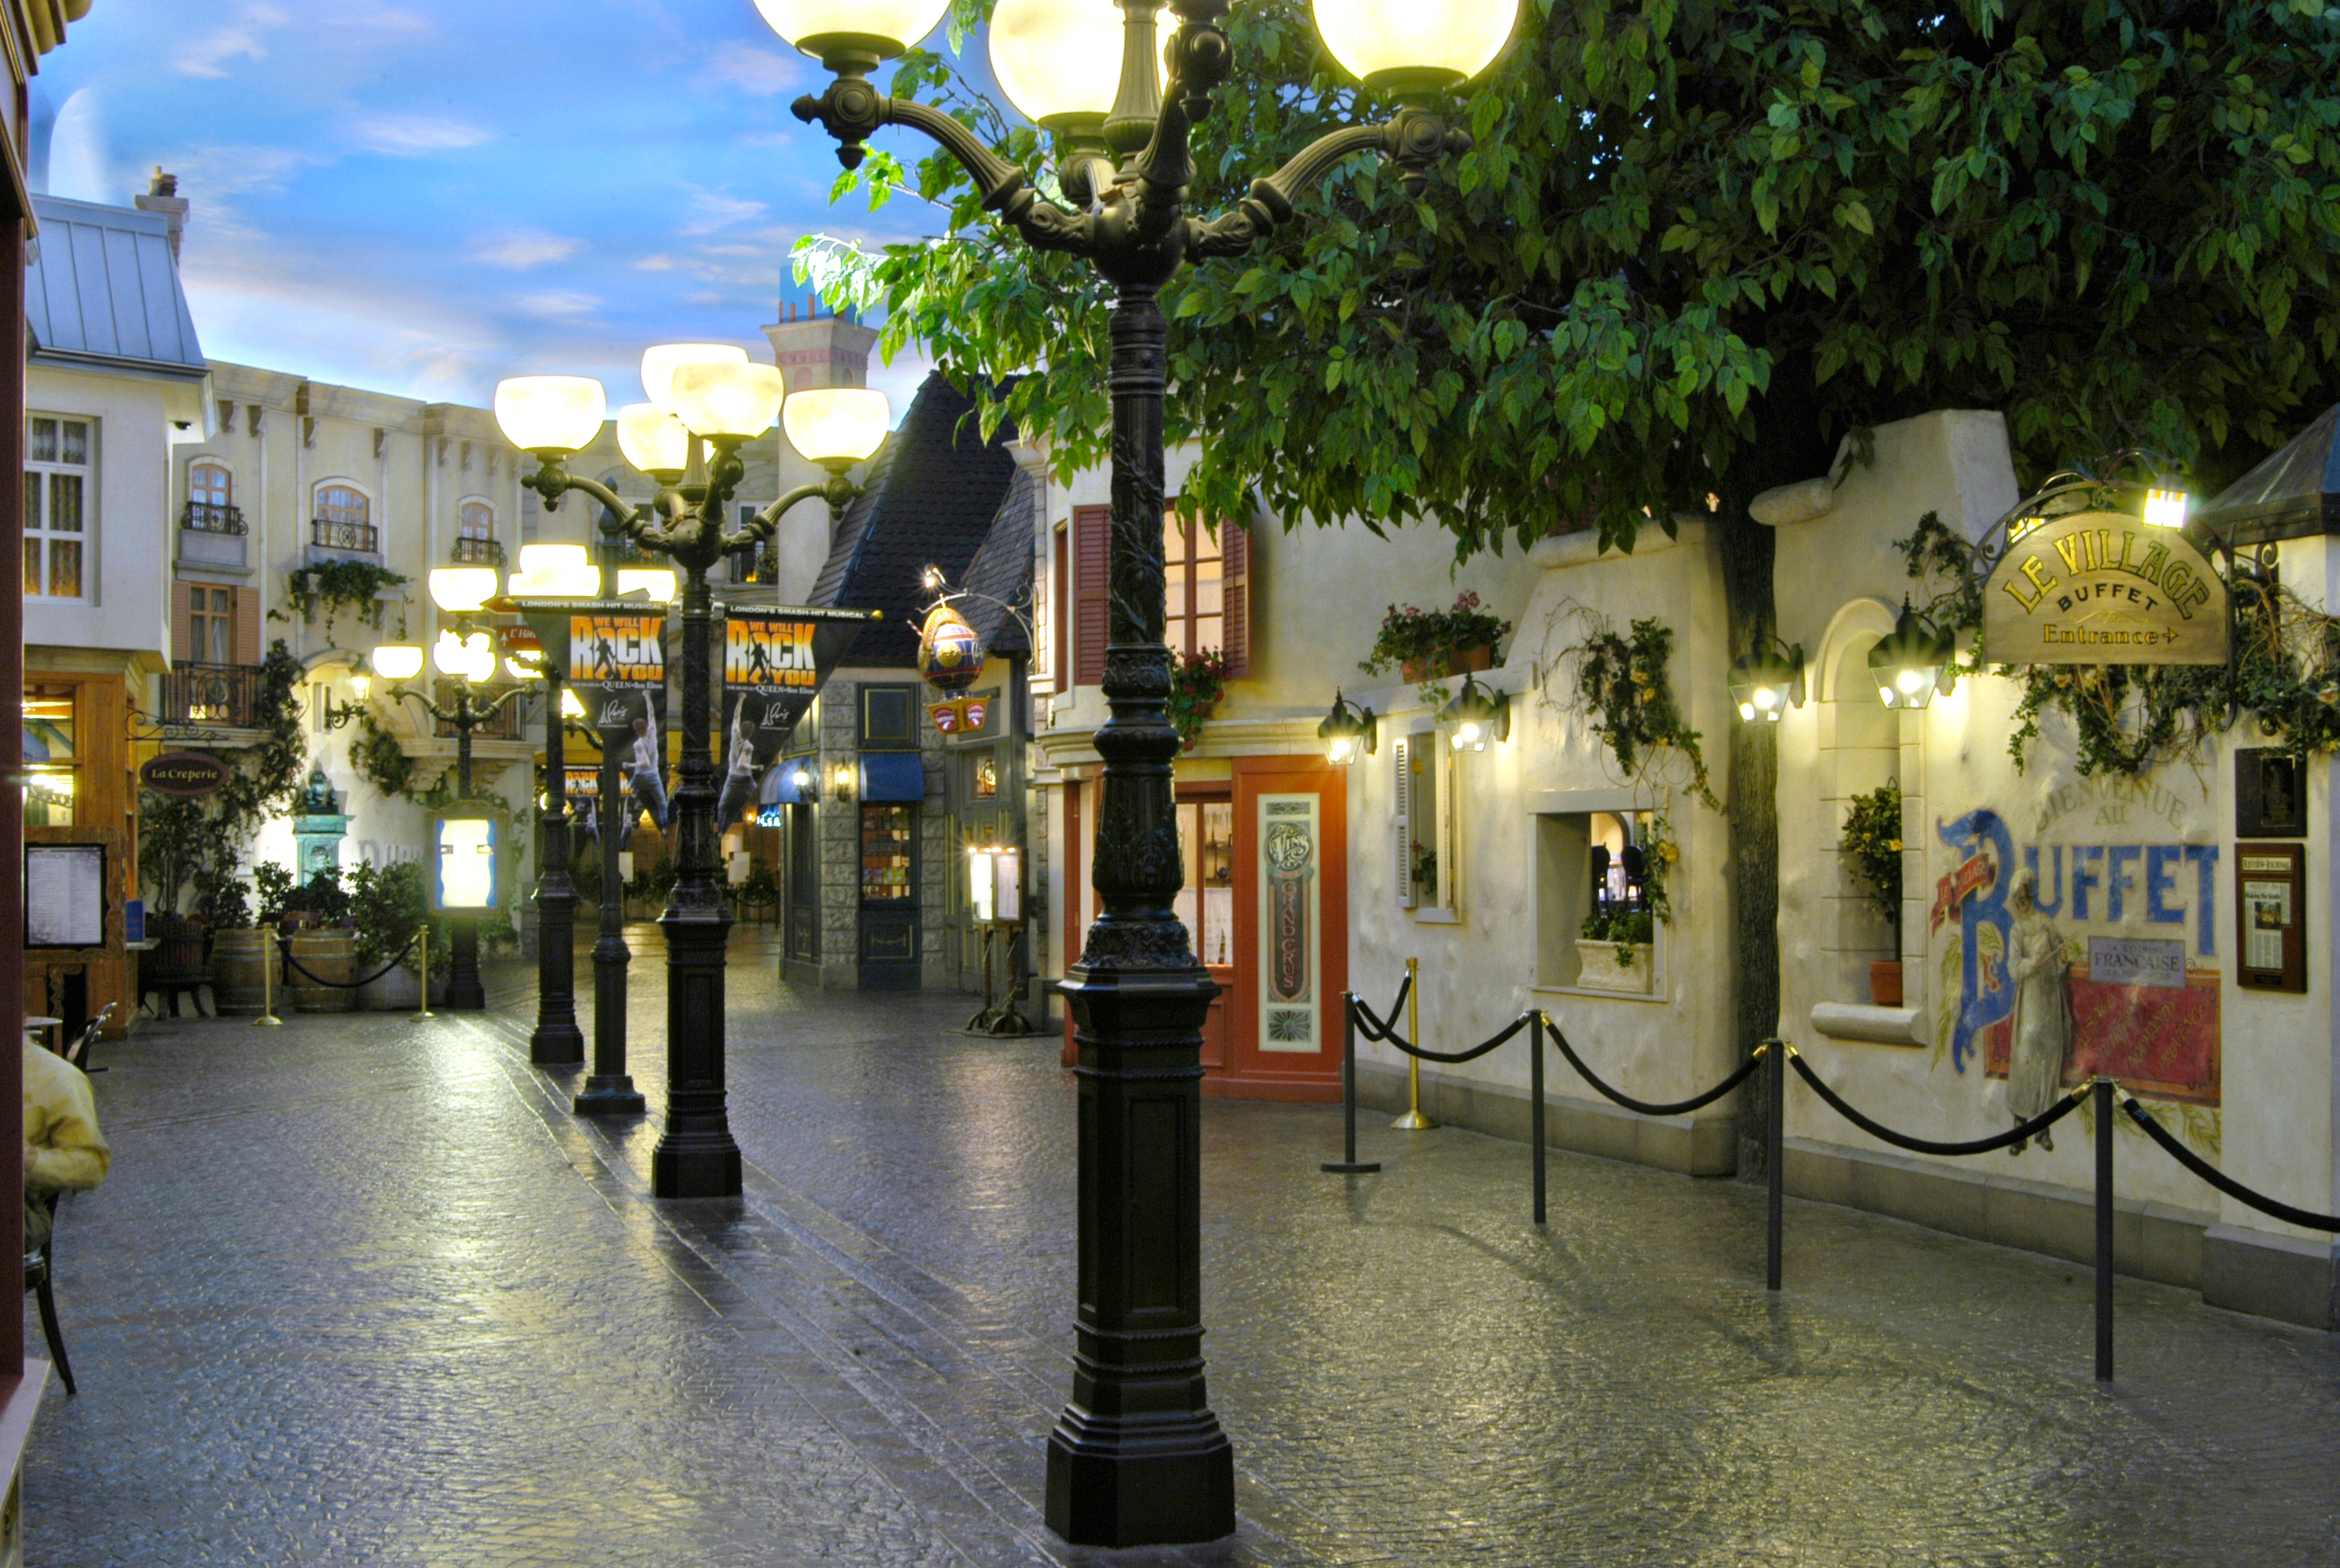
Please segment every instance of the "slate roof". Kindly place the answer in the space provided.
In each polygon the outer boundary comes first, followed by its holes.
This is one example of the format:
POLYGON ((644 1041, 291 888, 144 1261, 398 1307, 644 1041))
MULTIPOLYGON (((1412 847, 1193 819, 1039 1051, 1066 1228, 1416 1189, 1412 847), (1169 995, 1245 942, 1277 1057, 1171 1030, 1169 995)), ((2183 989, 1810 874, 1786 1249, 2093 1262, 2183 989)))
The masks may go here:
POLYGON ((2340 404, 2325 412, 2289 443, 2199 509, 2197 518, 2205 526, 2242 544, 2340 530, 2340 404))
POLYGON ((193 378, 208 371, 169 243, 165 219, 158 213, 35 194, 33 199, 39 225, 38 255, 27 270, 26 314, 30 350, 38 358, 130 368, 193 378))
POLYGON ((990 653, 1006 657, 1030 655, 1032 650, 1023 621, 1009 611, 1010 605, 1028 621, 1035 570, 1035 534, 1044 501, 1043 486, 1020 466, 1013 476, 991 527, 957 585, 969 594, 957 606, 990 653))
POLYGON ((863 496, 849 507, 833 536, 831 552, 809 595, 812 605, 880 609, 885 618, 864 630, 848 659, 853 665, 915 668, 918 609, 932 598, 921 586, 920 572, 931 563, 957 584, 990 531, 1017 470, 1006 447, 1016 433, 1006 423, 986 443, 971 413, 975 404, 937 372, 925 381, 897 429, 870 463, 863 496))

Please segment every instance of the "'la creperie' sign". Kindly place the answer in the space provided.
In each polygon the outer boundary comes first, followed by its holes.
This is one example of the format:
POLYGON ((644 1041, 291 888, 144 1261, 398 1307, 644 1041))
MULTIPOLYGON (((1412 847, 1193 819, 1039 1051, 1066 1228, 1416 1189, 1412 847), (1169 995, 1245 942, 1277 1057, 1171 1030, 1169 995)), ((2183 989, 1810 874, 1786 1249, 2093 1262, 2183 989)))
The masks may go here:
POLYGON ((1992 571, 1985 598, 1983 640, 1986 657, 1996 662, 2051 664, 2222 664, 2227 660, 2228 623, 2226 584, 2207 560, 2177 531, 2149 526, 2129 513, 2090 511, 2044 520, 2016 538, 1992 571))

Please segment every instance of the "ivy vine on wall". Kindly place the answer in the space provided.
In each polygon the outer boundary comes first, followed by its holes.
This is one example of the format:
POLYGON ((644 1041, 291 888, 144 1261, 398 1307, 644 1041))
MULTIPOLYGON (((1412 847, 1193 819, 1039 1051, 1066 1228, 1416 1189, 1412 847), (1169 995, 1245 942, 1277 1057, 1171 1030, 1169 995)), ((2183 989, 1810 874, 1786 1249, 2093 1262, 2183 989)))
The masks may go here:
POLYGON ((1668 672, 1674 632, 1657 618, 1632 620, 1622 633, 1604 615, 1572 602, 1556 610, 1547 635, 1547 648, 1556 634, 1564 642, 1569 630, 1581 632, 1549 666, 1555 679, 1547 682, 1547 700, 1554 685, 1566 694, 1555 704, 1580 713, 1616 758, 1619 767, 1633 783, 1671 784, 1720 811, 1701 748, 1701 733, 1690 728, 1672 694, 1668 672))
POLYGON ((294 571, 288 576, 288 586, 302 601, 303 621, 313 624, 317 609, 325 612, 325 634, 328 644, 332 641, 335 616, 342 610, 354 610, 364 621, 380 630, 382 604, 379 594, 409 582, 409 577, 371 562, 345 560, 334 560, 294 571))

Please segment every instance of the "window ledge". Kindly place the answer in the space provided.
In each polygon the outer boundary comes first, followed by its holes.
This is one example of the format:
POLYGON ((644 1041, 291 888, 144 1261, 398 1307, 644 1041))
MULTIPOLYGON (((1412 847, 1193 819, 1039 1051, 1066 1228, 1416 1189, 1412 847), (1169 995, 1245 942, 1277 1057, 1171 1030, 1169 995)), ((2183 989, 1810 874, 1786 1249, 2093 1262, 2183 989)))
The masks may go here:
POLYGON ((1886 1007, 1863 1004, 1824 1002, 1813 1006, 1810 1022, 1815 1032, 1832 1038, 1904 1047, 1919 1047, 1926 1043, 1917 1035, 1919 1010, 1909 1007, 1886 1007))
POLYGON ((1461 925, 1461 917, 1454 910, 1437 908, 1417 908, 1410 912, 1417 923, 1427 924, 1461 925))
POLYGON ((1660 975, 1651 992, 1634 992, 1596 987, 1536 985, 1530 988, 1532 995, 1564 997, 1648 1004, 1671 1004, 1673 998, 1660 975))

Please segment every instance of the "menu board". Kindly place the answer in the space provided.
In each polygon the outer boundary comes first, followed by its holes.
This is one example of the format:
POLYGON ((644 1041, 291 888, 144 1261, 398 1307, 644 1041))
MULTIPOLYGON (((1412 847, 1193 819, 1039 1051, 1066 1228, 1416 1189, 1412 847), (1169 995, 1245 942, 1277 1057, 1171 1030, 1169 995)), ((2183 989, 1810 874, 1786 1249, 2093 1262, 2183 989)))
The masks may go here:
POLYGON ((104 847, 97 845, 26 845, 24 851, 25 948, 95 948, 104 946, 105 873, 104 847))
POLYGON ((2237 981, 2246 987, 2297 993, 2306 990, 2305 868, 2304 847, 2297 843, 2238 843, 2236 847, 2237 981))

